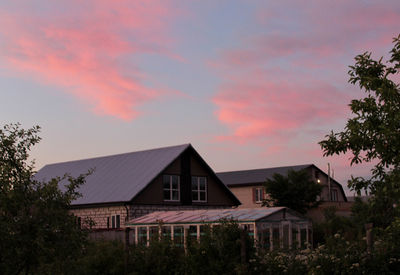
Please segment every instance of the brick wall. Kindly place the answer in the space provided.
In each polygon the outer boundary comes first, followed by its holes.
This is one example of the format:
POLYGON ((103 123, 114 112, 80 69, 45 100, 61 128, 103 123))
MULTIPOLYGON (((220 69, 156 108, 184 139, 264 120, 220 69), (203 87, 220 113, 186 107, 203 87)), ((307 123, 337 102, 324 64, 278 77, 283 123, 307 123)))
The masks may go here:
MULTIPOLYGON (((126 210, 125 206, 108 206, 106 207, 92 207, 76 209, 72 209, 71 212, 78 217, 80 217, 83 224, 84 219, 87 217, 94 221, 96 223, 92 229, 107 229, 107 218, 116 215, 120 215, 120 227, 125 228, 126 210)), ((129 219, 133 219, 156 211, 165 211, 188 210, 213 209, 231 208, 224 206, 179 206, 147 205, 130 205, 129 208, 129 219)), ((111 217, 110 219, 110 228, 111 226, 111 217)))
MULTIPOLYGON (((83 224, 84 219, 87 217, 91 219, 96 223, 93 229, 102 229, 107 228, 107 217, 115 216, 116 215, 120 215, 120 223, 121 227, 124 227, 126 215, 126 210, 125 206, 108 206, 104 207, 94 207, 88 208, 72 209, 71 212, 78 217, 80 217, 83 224)), ((110 219, 110 228, 111 226, 111 217, 110 219)))

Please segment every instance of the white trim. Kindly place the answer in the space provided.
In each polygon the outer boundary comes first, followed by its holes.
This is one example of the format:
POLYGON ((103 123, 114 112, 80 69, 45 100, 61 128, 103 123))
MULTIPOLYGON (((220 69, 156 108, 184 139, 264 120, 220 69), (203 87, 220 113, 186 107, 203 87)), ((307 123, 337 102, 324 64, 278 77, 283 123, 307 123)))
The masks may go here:
POLYGON ((169 202, 179 202, 180 200, 180 177, 179 175, 169 174, 164 174, 163 177, 163 183, 162 181, 163 187, 163 200, 169 202), (178 187, 177 189, 173 189, 172 186, 172 177, 177 177, 178 181, 178 187), (164 177, 169 177, 169 187, 168 189, 164 188, 164 177), (164 191, 166 191, 169 190, 170 194, 170 199, 165 199, 164 196, 164 191), (172 199, 173 197, 173 192, 176 191, 178 192, 178 199, 176 200, 172 199))
POLYGON ((254 194, 255 198, 254 199, 255 203, 262 203, 263 199, 264 188, 262 187, 256 187, 254 188, 255 196, 254 194), (258 201, 257 199, 258 196, 258 201))
POLYGON ((192 186, 192 181, 191 184, 191 196, 193 196, 193 192, 196 192, 197 194, 197 200, 194 200, 192 199, 193 202, 207 202, 207 183, 207 177, 205 176, 192 176, 191 180, 193 180, 195 177, 197 180, 197 190, 194 190, 192 186), (200 179, 203 178, 204 178, 205 182, 205 190, 201 190, 200 187, 200 179), (201 193, 204 192, 205 196, 205 200, 201 200, 200 197, 200 193, 201 193))

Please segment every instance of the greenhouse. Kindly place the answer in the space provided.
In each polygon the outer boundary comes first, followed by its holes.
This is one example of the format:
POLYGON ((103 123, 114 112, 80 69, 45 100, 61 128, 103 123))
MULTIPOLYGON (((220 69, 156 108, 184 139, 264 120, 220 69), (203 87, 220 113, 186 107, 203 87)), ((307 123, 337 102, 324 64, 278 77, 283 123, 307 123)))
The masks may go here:
POLYGON ((181 246, 185 246, 188 240, 194 240, 201 241, 201 236, 204 235, 208 227, 212 228, 219 225, 224 221, 235 221, 242 228, 254 239, 254 243, 256 247, 272 250, 278 248, 292 248, 300 246, 304 247, 308 243, 312 243, 312 224, 309 219, 290 209, 285 207, 272 207, 270 208, 244 209, 224 209, 202 210, 164 211, 158 211, 129 221, 126 225, 130 232, 129 237, 131 243, 148 245, 151 240, 162 236, 170 238, 175 243, 181 246))

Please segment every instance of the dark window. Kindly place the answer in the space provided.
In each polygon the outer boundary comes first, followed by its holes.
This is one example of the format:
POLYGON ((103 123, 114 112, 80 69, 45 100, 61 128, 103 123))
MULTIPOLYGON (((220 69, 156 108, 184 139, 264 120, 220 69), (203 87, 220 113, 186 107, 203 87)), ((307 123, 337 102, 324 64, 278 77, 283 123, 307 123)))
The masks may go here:
POLYGON ((171 226, 163 226, 162 229, 162 234, 163 238, 167 239, 165 240, 170 240, 171 238, 171 226))
POLYGON ((267 229, 258 232, 258 238, 259 242, 258 245, 261 249, 262 248, 269 250, 270 246, 270 231, 271 230, 267 229))
POLYGON ((202 202, 206 202, 207 200, 207 179, 206 177, 192 176, 192 185, 191 183, 192 189, 192 201, 202 202))
POLYGON ((116 228, 120 228, 120 215, 116 215, 116 228))
POLYGON ((307 240, 307 230, 306 228, 302 228, 301 230, 300 228, 300 242, 301 240, 300 247, 302 248, 306 248, 307 242, 306 244, 307 240))
POLYGON ((149 240, 152 241, 159 240, 159 227, 157 226, 152 226, 150 227, 149 228, 149 240))
POLYGON ((278 227, 274 227, 273 230, 273 249, 279 249, 280 247, 280 231, 278 227))
POLYGON ((179 201, 180 199, 180 177, 177 175, 164 175, 163 178, 163 196, 165 201, 179 201))
POLYGON ((183 247, 184 241, 184 230, 183 226, 174 226, 174 234, 173 232, 174 238, 174 242, 177 247, 183 247))
POLYGON ((293 228, 292 229, 292 246, 293 248, 297 248, 298 246, 298 233, 297 229, 293 228))
POLYGON ((289 226, 290 225, 286 224, 284 225, 283 226, 283 231, 282 229, 283 237, 282 235, 283 243, 283 247, 284 249, 288 249, 289 247, 289 226))
POLYGON ((330 197, 331 195, 331 201, 338 201, 338 191, 336 189, 332 189, 334 190, 331 190, 330 197))
POLYGON ((110 217, 108 217, 107 218, 107 228, 110 228, 110 219, 111 217, 111 227, 112 229, 116 228, 120 228, 120 215, 114 215, 110 217))
POLYGON ((189 226, 189 233, 188 240, 193 243, 196 241, 197 241, 197 226, 195 225, 193 226, 189 226))
POLYGON ((138 230, 138 243, 144 245, 148 244, 147 243, 147 228, 145 227, 139 227, 138 230))

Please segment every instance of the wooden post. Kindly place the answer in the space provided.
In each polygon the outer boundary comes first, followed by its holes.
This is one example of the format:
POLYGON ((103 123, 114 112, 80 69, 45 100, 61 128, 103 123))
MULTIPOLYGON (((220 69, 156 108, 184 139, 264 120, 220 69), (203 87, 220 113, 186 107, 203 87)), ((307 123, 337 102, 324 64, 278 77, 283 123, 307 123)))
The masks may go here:
POLYGON ((149 246, 150 242, 150 227, 148 226, 146 226, 147 235, 146 239, 147 238, 146 246, 149 246))
POLYGON ((254 235, 254 247, 255 247, 257 248, 259 240, 258 239, 258 232, 257 227, 255 221, 253 224, 254 231, 253 229, 254 235))
POLYGON ((138 236, 139 232, 138 234, 139 227, 137 225, 135 228, 134 226, 135 232, 135 245, 139 244, 138 243, 138 236))
POLYGON ((186 226, 184 228, 184 247, 185 255, 187 254, 188 238, 189 232, 189 228, 190 227, 186 226))

